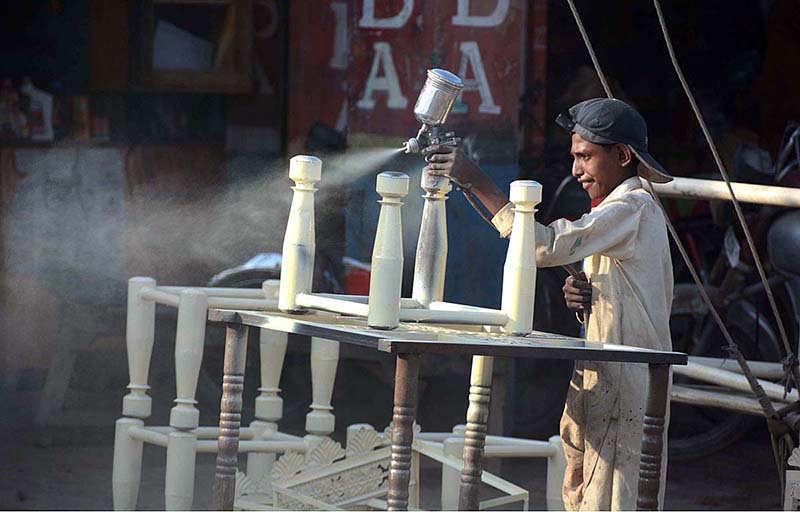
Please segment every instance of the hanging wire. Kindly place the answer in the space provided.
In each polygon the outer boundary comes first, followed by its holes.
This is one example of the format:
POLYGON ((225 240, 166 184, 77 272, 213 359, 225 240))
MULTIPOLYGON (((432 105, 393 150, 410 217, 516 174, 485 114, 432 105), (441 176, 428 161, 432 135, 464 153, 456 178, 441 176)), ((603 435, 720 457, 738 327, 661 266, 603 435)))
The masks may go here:
POLYGON ((615 99, 604 74, 601 69, 593 47, 591 44, 579 14, 574 4, 573 0, 568 0, 568 3, 581 35, 586 46, 591 59, 606 95, 611 99, 615 99))
POLYGON ((789 363, 792 378, 796 389, 800 381, 800 373, 794 353, 792 349, 776 302, 756 247, 738 200, 735 196, 730 179, 698 106, 678 63, 661 8, 659 0, 653 0, 659 22, 669 54, 671 62, 700 125, 706 140, 712 152, 716 165, 728 188, 735 211, 742 228, 761 280, 764 286, 786 353, 785 361, 789 363))
MULTIPOLYGON (((701 297, 721 331, 727 343, 730 354, 736 359, 744 374, 765 415, 768 420, 781 421, 771 401, 768 397, 757 379, 753 374, 746 360, 740 351, 711 300, 681 240, 662 203, 657 197, 648 180, 642 180, 647 190, 653 197, 655 201, 660 207, 666 221, 668 229, 700 293, 701 297)), ((608 97, 613 99, 613 95, 608 87, 604 73, 597 60, 591 43, 581 21, 580 16, 574 4, 574 0, 567 0, 585 44, 594 64, 597 73, 608 97)))

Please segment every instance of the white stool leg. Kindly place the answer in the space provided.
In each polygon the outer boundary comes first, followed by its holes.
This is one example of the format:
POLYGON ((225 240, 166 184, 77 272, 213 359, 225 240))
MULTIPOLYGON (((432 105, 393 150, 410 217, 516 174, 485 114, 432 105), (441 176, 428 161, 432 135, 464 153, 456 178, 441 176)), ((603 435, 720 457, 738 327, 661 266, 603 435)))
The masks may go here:
POLYGON ((332 412, 331 400, 339 358, 339 342, 335 341, 317 338, 311 338, 311 345, 312 402, 310 411, 306 416, 306 430, 310 436, 328 436, 335 430, 335 418, 332 412))
POLYGON ((563 482, 567 465, 562 442, 560 436, 552 436, 548 440, 555 450, 556 455, 547 459, 547 465, 546 496, 547 510, 560 511, 565 510, 563 499, 563 482))
POLYGON ((399 319, 403 262, 402 225, 401 214, 402 200, 409 192, 409 179, 406 174, 394 172, 384 172, 377 175, 376 190, 382 196, 381 206, 373 250, 369 294, 368 326, 380 329, 393 329, 399 325, 399 319))
MULTIPOLYGON (((260 393, 255 402, 255 419, 250 426, 255 433, 256 439, 265 439, 272 433, 276 432, 278 428, 277 422, 282 418, 283 406, 283 399, 279 396, 280 390, 279 385, 287 346, 288 334, 260 328, 260 364, 261 382, 260 393)), ((251 480, 262 482, 265 494, 271 493, 271 478, 272 468, 276 459, 276 454, 251 452, 247 457, 247 475, 251 480)))
POLYGON ((425 190, 424 203, 416 253, 412 294, 412 298, 426 307, 433 301, 443 301, 448 245, 445 202, 447 198, 446 195, 452 187, 446 178, 430 176, 423 171, 421 182, 421 187, 425 190))
MULTIPOLYGON (((441 498, 441 510, 457 510, 458 506, 459 489, 461 478, 461 467, 453 468, 443 464, 442 469, 441 498)), ((454 437, 446 439, 443 444, 444 455, 454 457, 461 460, 463 451, 464 442, 463 438, 458 438, 454 437)))
POLYGON ((184 510, 191 509, 193 500, 196 446, 196 434, 194 430, 199 426, 199 412, 196 406, 195 394, 202 360, 207 312, 207 294, 198 290, 188 289, 181 292, 179 305, 175 349, 176 391, 177 396, 170 415, 170 425, 177 430, 169 434, 167 449, 165 493, 165 510, 184 510))
POLYGON ((141 298, 142 289, 156 287, 156 280, 144 277, 134 277, 129 280, 127 310, 126 345, 129 368, 129 392, 123 399, 123 417, 118 420, 116 426, 112 475, 113 505, 115 510, 133 510, 136 506, 140 484, 143 446, 142 442, 129 437, 128 431, 133 426, 143 426, 143 420, 151 415, 151 398, 146 394, 150 360, 154 339, 155 303, 141 298))
POLYGON ((114 450, 112 476, 113 502, 114 510, 136 510, 141 477, 143 442, 130 437, 128 430, 132 427, 143 427, 144 420, 124 417, 117 420, 115 430, 114 450))
POLYGON ((128 293, 126 343, 129 368, 130 382, 128 386, 131 392, 123 398, 123 415, 145 419, 151 415, 151 399, 146 393, 149 388, 147 384, 149 367, 154 339, 155 303, 141 298, 141 291, 146 288, 153 288, 157 285, 154 279, 143 277, 134 277, 129 280, 128 293))
POLYGON ((291 158, 289 176, 294 182, 293 197, 283 244, 279 299, 279 309, 283 311, 296 311, 300 309, 295 301, 297 293, 311 293, 314 265, 315 245, 314 194, 317 190, 314 186, 321 178, 321 160, 312 156, 299 155, 291 158))
POLYGON ((508 315, 509 320, 503 329, 507 334, 524 335, 531 332, 533 323, 536 272, 535 249, 535 207, 541 200, 541 185, 535 181, 519 180, 511 183, 510 200, 514 205, 514 220, 503 273, 502 299, 501 310, 508 315))
POLYGON ((165 483, 165 510, 192 510, 194 488, 196 435, 192 433, 181 431, 176 431, 169 434, 167 445, 167 458, 166 463, 167 467, 165 483))

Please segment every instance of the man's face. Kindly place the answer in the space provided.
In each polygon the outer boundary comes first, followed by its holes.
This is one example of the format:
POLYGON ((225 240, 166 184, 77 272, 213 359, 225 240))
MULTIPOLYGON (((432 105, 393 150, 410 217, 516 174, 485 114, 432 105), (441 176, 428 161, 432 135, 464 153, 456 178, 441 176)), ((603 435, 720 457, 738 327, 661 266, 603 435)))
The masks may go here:
POLYGON ((572 173, 592 199, 602 198, 608 194, 620 183, 631 175, 631 171, 623 167, 627 163, 624 149, 618 145, 609 149, 601 145, 587 141, 574 132, 572 136, 571 154, 574 159, 572 173))

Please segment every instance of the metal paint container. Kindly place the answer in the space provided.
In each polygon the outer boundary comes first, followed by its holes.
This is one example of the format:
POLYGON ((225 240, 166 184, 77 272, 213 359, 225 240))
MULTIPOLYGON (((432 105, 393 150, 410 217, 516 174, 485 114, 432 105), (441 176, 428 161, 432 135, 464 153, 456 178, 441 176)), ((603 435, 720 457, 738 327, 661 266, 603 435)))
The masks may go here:
POLYGON ((427 71, 427 79, 421 91, 414 108, 414 114, 417 120, 429 126, 435 126, 444 124, 455 101, 463 88, 463 82, 459 77, 445 70, 439 69, 432 69, 427 71))

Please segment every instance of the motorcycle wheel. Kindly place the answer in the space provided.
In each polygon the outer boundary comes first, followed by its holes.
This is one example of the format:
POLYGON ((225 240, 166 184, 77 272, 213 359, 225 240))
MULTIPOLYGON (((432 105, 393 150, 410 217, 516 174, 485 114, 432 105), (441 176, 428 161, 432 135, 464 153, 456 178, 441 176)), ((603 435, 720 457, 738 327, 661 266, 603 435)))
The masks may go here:
MULTIPOLYGON (((756 425, 763 424, 763 419, 734 412, 673 402, 671 406, 668 447, 670 460, 681 461, 696 459, 723 449, 737 441, 756 425)), ((674 295, 676 299, 670 321, 670 327, 674 350, 694 355, 724 358, 728 357, 723 348, 724 338, 700 300, 695 284, 680 283, 675 285, 674 295)), ((726 322, 731 334, 744 356, 749 360, 771 358, 768 350, 763 354, 752 334, 726 322)), ((673 384, 697 383, 685 377, 673 375, 673 384)))

